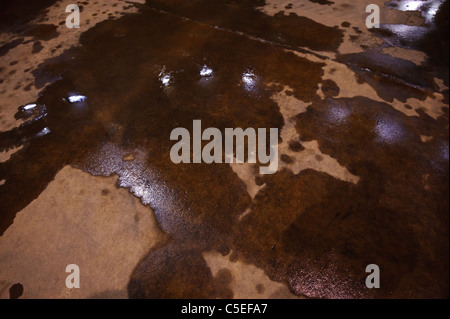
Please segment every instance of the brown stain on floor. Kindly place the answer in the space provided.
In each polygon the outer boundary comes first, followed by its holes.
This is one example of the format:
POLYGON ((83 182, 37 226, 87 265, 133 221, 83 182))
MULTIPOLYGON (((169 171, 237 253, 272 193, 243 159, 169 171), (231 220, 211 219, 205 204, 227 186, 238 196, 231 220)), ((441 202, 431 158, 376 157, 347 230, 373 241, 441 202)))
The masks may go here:
POLYGON ((22 284, 18 283, 12 285, 9 290, 10 298, 11 299, 19 299, 23 294, 24 289, 22 284))
POLYGON ((49 40, 54 38, 58 36, 58 32, 56 31, 57 27, 56 25, 48 24, 37 24, 39 25, 34 25, 29 28, 29 29, 25 31, 25 36, 31 36, 38 40, 48 41, 49 40))
MULTIPOLYGON (((0 190, 2 206, 0 229, 2 234, 13 221, 15 215, 40 194, 63 166, 71 164, 95 175, 119 174, 118 186, 127 188, 145 204, 152 207, 161 229, 171 237, 168 243, 151 251, 135 269, 128 288, 131 298, 207 298, 232 297, 229 274, 225 272, 214 278, 202 255, 203 251, 216 250, 225 256, 233 249, 234 257, 262 268, 271 279, 287 283, 293 293, 310 297, 448 297, 448 255, 441 253, 448 250, 448 194, 448 125, 448 113, 437 122, 428 117, 409 118, 386 105, 363 98, 333 99, 339 90, 335 83, 323 82, 327 98, 322 102, 316 94, 323 72, 322 65, 283 50, 284 45, 334 51, 342 40, 342 32, 295 15, 268 17, 254 9, 263 1, 217 1, 209 5, 200 0, 187 3, 173 0, 163 5, 160 1, 147 1, 152 8, 142 7, 139 14, 101 23, 82 35, 80 48, 66 54, 77 58, 71 62, 56 62, 46 72, 63 78, 45 89, 33 110, 20 109, 16 116, 30 120, 17 128, 0 134, 0 150, 24 145, 24 149, 14 154, 9 161, 0 164, 0 180, 7 180, 0 190), (312 105, 297 118, 297 128, 302 140, 318 140, 321 151, 335 158, 352 173, 361 177, 361 182, 355 185, 336 180, 328 175, 308 170, 296 176, 286 170, 259 179, 267 185, 252 202, 245 185, 227 164, 198 164, 176 165, 170 161, 170 132, 177 127, 191 128, 193 119, 201 119, 203 128, 250 127, 282 128, 284 124, 278 106, 270 97, 282 88, 264 83, 279 83, 292 87, 294 97, 312 105), (384 269, 381 289, 375 292, 364 288, 365 266, 375 262, 384 269), (427 192, 420 183, 423 174, 428 174, 433 188, 427 192), (86 96, 85 102, 70 103, 67 97, 74 94, 86 96), (431 144, 420 143, 420 134, 437 136, 431 144), (241 78, 248 72, 254 74, 254 81, 249 87, 241 78), (213 76, 203 77, 199 73, 205 65, 213 70, 213 76), (387 144, 383 130, 395 128, 388 136, 396 140, 387 144), (238 218, 248 207, 253 211, 238 223, 238 218), (171 78, 167 86, 162 83, 161 76, 171 78), (132 161, 122 160, 130 153, 135 154, 132 161), (266 42, 248 36, 264 37, 266 42), (349 116, 343 123, 341 114, 349 116)), ((290 147, 301 152, 303 147, 299 142, 290 147)))
POLYGON ((206 24, 241 32, 248 35, 281 44, 285 44, 291 47, 305 47, 313 50, 322 51, 336 51, 343 39, 344 32, 336 27, 328 27, 314 21, 306 17, 298 16, 293 12, 286 16, 282 11, 273 17, 268 16, 254 9, 264 5, 266 1, 260 0, 220 0, 216 1, 200 0, 189 1, 175 0, 166 1, 156 0, 147 0, 147 4, 154 8, 192 19, 206 24))

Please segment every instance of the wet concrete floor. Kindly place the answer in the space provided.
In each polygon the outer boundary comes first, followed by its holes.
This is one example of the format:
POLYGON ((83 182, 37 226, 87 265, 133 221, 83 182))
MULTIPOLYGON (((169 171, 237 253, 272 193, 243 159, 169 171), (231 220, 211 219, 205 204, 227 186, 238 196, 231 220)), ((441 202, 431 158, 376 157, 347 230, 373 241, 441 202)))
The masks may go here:
POLYGON ((20 283, 23 297, 231 298, 448 298, 448 1, 374 1, 360 4, 344 1, 312 1, 150 0, 114 6, 91 1, 82 2, 82 22, 104 14, 102 18, 81 30, 63 30, 65 1, 47 1, 41 8, 29 7, 22 16, 12 3, 5 12, 23 17, 1 25, 0 60, 0 155, 0 296, 6 296, 9 288, 20 283), (177 127, 191 128, 195 119, 201 119, 203 128, 279 128, 280 169, 273 175, 258 175, 258 164, 174 164, 170 159, 170 132, 177 127), (120 284, 109 286, 109 278, 90 275, 80 294, 68 292, 64 286, 64 266, 78 261, 90 270, 111 265, 110 273, 121 273, 120 284), (377 2, 382 9, 382 28, 369 31, 365 26, 365 5, 377 2), (381 270, 381 289, 368 289, 365 284, 368 264, 377 264, 381 270), (60 43, 58 50, 49 47, 46 43, 60 43), (84 244, 73 249, 71 239, 84 244), (62 274, 53 274, 60 264, 62 274), (27 275, 30 271, 39 273, 39 277, 27 275), (55 222, 63 215, 65 222, 55 222), (142 225, 143 213, 148 220, 142 225))

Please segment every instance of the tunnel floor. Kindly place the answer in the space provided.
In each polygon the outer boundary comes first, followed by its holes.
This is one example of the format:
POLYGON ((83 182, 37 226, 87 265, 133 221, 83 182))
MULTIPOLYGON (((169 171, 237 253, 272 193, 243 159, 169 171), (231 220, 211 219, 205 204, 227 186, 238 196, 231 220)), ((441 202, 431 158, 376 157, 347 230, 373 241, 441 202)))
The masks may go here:
MULTIPOLYGON (((80 10, 80 28, 68 28, 66 8, 72 1, 20 1, 6 1, 0 16, 0 298, 371 298, 448 298, 449 119, 448 96, 448 1, 248 0, 196 0, 86 1, 76 3, 80 10), (276 168, 272 174, 262 174, 263 162, 224 160, 174 163, 171 152, 176 141, 170 137, 175 128, 184 128, 192 134, 199 119, 203 130, 216 127, 223 134, 228 128, 276 128, 275 144, 259 142, 278 149, 276 168), (380 27, 367 28, 368 4, 376 4, 380 10, 380 27), (80 288, 67 287, 67 265, 79 267, 80 288), (369 267, 375 265, 379 270, 380 287, 368 287, 369 267)), ((208 139, 196 143, 194 137, 188 155, 206 146, 208 139)))

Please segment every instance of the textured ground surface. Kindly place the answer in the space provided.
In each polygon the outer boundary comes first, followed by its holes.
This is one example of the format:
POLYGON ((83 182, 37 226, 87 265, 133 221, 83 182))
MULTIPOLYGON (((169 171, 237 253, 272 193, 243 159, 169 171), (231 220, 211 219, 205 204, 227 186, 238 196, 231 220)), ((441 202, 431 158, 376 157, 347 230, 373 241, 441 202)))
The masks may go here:
POLYGON ((448 68, 448 1, 248 0, 208 0, 79 1, 81 9, 81 29, 68 29, 65 25, 67 1, 20 1, 5 1, 0 17, 0 297, 34 298, 448 298, 448 189, 449 153, 448 68), (201 119, 203 128, 279 128, 279 168, 274 175, 259 175, 258 164, 173 164, 170 159, 170 132, 178 126, 191 130, 193 119, 201 119), (370 2, 381 6, 381 29, 367 30, 365 8, 370 2), (69 290, 65 285, 67 264, 78 264, 81 272, 81 288, 69 290), (381 268, 381 289, 366 289, 366 268, 371 263, 381 268), (71 101, 70 96, 84 96, 83 101, 71 101))

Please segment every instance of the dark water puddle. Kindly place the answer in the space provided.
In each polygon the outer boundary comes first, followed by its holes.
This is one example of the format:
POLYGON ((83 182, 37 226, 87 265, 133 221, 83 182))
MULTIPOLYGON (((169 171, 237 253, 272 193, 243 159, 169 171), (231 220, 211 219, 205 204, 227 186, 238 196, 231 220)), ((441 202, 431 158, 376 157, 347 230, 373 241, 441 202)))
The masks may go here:
MULTIPOLYGON (((378 29, 371 29, 372 33, 384 39, 389 46, 393 46, 422 51, 428 55, 427 61, 419 66, 409 61, 389 56, 380 52, 380 48, 366 50, 362 53, 346 54, 337 56, 337 61, 344 63, 350 67, 358 76, 359 81, 367 83, 375 89, 380 97, 387 101, 392 102, 394 98, 405 103, 408 98, 413 97, 424 101, 431 93, 439 90, 434 81, 435 76, 443 79, 448 86, 448 1, 436 0, 430 1, 398 1, 386 3, 387 7, 403 11, 412 11, 416 10, 422 13, 426 21, 425 26, 411 26, 400 24, 384 24, 378 29)), ((443 94, 448 100, 448 89, 443 94)))
POLYGON ((228 165, 195 165, 177 166, 169 160, 169 151, 173 143, 169 139, 171 130, 177 127, 191 128, 193 119, 201 119, 204 127, 216 127, 222 130, 226 127, 282 127, 283 120, 277 106, 270 98, 273 92, 265 87, 265 82, 285 82, 295 89, 296 96, 306 101, 312 101, 322 72, 322 64, 313 63, 267 44, 228 32, 221 31, 181 19, 176 16, 143 9, 141 14, 103 23, 82 36, 83 47, 78 50, 76 62, 68 63, 53 60, 39 70, 49 76, 63 76, 61 80, 46 89, 33 108, 22 107, 16 117, 32 119, 15 129, 0 134, 1 150, 21 145, 26 147, 0 166, 0 177, 7 180, 0 190, 2 205, 1 232, 11 224, 15 214, 36 198, 64 165, 73 164, 95 175, 120 174, 120 183, 153 207, 163 230, 176 239, 197 242, 195 246, 208 247, 223 246, 224 236, 231 231, 235 218, 251 203, 244 186, 228 165), (131 161, 114 165, 117 153, 104 151, 106 146, 112 144, 119 150, 141 151, 146 155, 141 162, 131 161), (70 102, 69 98, 80 95, 86 97, 85 101, 70 102), (200 75, 205 66, 213 70, 209 76, 200 75), (251 73, 251 81, 245 81, 251 73))
POLYGON ((380 29, 372 29, 373 33, 381 37, 388 43, 393 46, 397 46, 412 49, 416 49, 425 52, 429 57, 428 62, 434 67, 434 71, 438 73, 448 86, 449 47, 449 17, 449 0, 434 0, 418 1, 393 1, 386 3, 387 7, 402 11, 419 11, 425 20, 424 26, 411 26, 399 24, 385 24, 381 25, 380 29))
POLYGON ((449 34, 449 1, 446 0, 439 8, 434 18, 434 28, 423 38, 417 43, 419 49, 428 54, 430 63, 433 65, 437 66, 437 71, 439 74, 440 78, 444 79, 446 85, 449 86, 449 34))
POLYGON ((25 36, 31 36, 38 40, 48 41, 58 36, 57 27, 56 25, 50 24, 40 24, 36 25, 33 25, 28 28, 24 33, 25 36))
POLYGON ((317 3, 323 5, 331 5, 335 3, 333 1, 323 0, 309 0, 310 2, 317 3))
POLYGON ((385 270, 383 284, 386 289, 378 292, 376 297, 397 297, 437 296, 445 293, 447 285, 433 279, 434 275, 439 278, 448 278, 448 193, 448 130, 443 129, 448 125, 448 113, 437 122, 428 117, 407 117, 385 104, 359 97, 351 99, 330 99, 310 106, 307 112, 298 116, 297 129, 303 140, 317 139, 324 153, 329 154, 362 179, 357 187, 340 182, 330 180, 320 193, 325 195, 304 215, 299 216, 290 229, 295 229, 302 238, 299 244, 310 246, 301 254, 324 255, 329 251, 340 255, 341 266, 354 273, 368 260, 376 260, 385 270), (426 145, 419 139, 419 135, 431 135, 435 138, 426 145), (432 234, 424 229, 431 224, 437 225, 432 234), (433 260, 436 255, 443 256, 431 264, 426 261, 433 260), (423 273, 424 277, 411 275, 410 272, 423 273), (431 186, 424 192, 426 182, 431 186))
POLYGON ((29 22, 36 18, 37 14, 44 11, 48 7, 56 2, 56 0, 42 0, 38 1, 30 0, 2 0, 0 14, 0 31, 17 32, 23 31, 25 25, 29 22))
POLYGON ((416 11, 420 12, 422 17, 425 19, 425 23, 428 24, 433 23, 436 14, 440 7, 445 1, 443 0, 397 0, 393 1, 390 1, 385 4, 386 7, 402 11, 416 11))
POLYGON ((228 287, 232 280, 232 275, 229 270, 225 269, 220 270, 214 278, 201 253, 201 249, 197 249, 181 244, 170 243, 156 250, 147 258, 144 259, 137 267, 133 275, 129 285, 129 291, 130 297, 135 298, 169 299, 173 298, 180 299, 188 298, 192 299, 227 298, 233 298, 233 291, 228 287))
MULTIPOLYGON (((0 134, 0 150, 22 145, 23 149, 0 165, 0 180, 6 180, 0 191, 1 212, 0 229, 1 234, 12 224, 15 215, 40 194, 63 166, 73 165, 94 175, 108 176, 117 173, 119 186, 127 188, 144 203, 152 207, 161 228, 171 239, 166 245, 152 250, 135 269, 128 287, 130 296, 138 298, 232 297, 230 272, 224 271, 213 277, 201 254, 213 249, 225 255, 233 250, 236 259, 262 267, 271 279, 287 283, 294 294, 317 297, 445 296, 448 292, 448 215, 444 212, 448 205, 448 149, 447 114, 437 122, 426 116, 410 118, 386 105, 361 98, 320 101, 316 93, 322 74, 323 64, 312 62, 264 41, 256 41, 246 35, 210 27, 215 25, 257 36, 260 31, 269 39, 320 50, 334 50, 342 37, 341 33, 296 16, 269 18, 255 10, 256 1, 181 2, 171 1, 172 6, 149 0, 152 9, 144 7, 136 14, 101 23, 81 36, 81 47, 65 53, 76 58, 67 63, 63 58, 43 64, 37 74, 62 78, 46 89, 36 103, 21 107, 16 117, 28 120, 18 128, 0 134), (342 182, 322 173, 308 170, 296 176, 286 170, 261 179, 267 185, 252 202, 244 184, 228 165, 187 164, 175 166, 170 159, 170 132, 177 127, 191 128, 193 119, 201 119, 203 127, 216 127, 223 131, 227 127, 282 128, 284 123, 278 106, 270 97, 282 88, 265 83, 279 83, 290 86, 295 97, 312 105, 298 119, 297 129, 303 140, 318 139, 320 148, 363 180, 357 185, 342 182), (375 262, 384 270, 383 289, 373 293, 364 287, 365 267, 375 262), (327 35, 326 44, 300 36, 307 33, 327 35), (436 136, 430 144, 419 143, 421 134, 436 136), (423 174, 428 174, 429 190, 423 190, 423 174), (238 218, 249 207, 253 212, 238 223, 238 218), (294 29, 300 35, 297 40, 289 40, 294 29), (155 7, 171 12, 159 12, 155 7)), ((328 97, 340 89, 325 80, 328 97)), ((302 152, 303 145, 292 143, 292 148, 302 152)))
POLYGON ((268 186, 257 195, 252 213, 239 224, 234 241, 239 257, 263 268, 275 280, 288 282, 293 292, 311 297, 351 298, 374 297, 379 298, 433 296, 446 295, 447 284, 435 278, 448 278, 448 134, 445 130, 447 119, 443 118, 437 122, 428 118, 407 117, 385 104, 359 97, 348 99, 329 99, 311 105, 306 112, 297 116, 297 128, 302 140, 318 140, 321 150, 335 158, 361 179, 357 186, 337 180, 327 175, 308 170, 296 176, 286 171, 263 179, 268 186), (373 262, 383 268, 382 290, 370 291, 364 288, 364 267, 373 262), (436 136, 431 143, 424 145, 418 137, 423 134, 436 136), (424 191, 423 176, 427 176, 432 189, 424 191), (425 228, 430 224, 437 226, 431 234, 425 228))
POLYGON ((262 6, 266 3, 261 0, 246 0, 242 1, 224 0, 211 1, 205 0, 184 1, 182 0, 162 1, 158 0, 147 0, 147 4, 156 9, 162 10, 198 21, 210 25, 225 28, 281 44, 287 44, 294 47, 305 47, 313 50, 322 51, 336 51, 343 40, 343 31, 336 27, 328 27, 314 21, 306 17, 300 17, 293 13, 286 15, 282 12, 278 13, 273 17, 268 16, 259 11, 255 10, 258 6, 262 6))
POLYGON ((414 98, 423 100, 437 89, 434 80, 435 73, 430 71, 429 66, 417 66, 415 63, 385 54, 379 53, 378 50, 369 50, 362 53, 358 53, 339 55, 336 60, 345 64, 357 74, 359 82, 363 82, 367 83, 375 89, 380 97, 386 101, 393 102, 395 97, 400 101, 405 102, 410 98, 414 98))
POLYGON ((23 294, 24 289, 22 284, 18 283, 17 283, 13 285, 12 285, 9 290, 10 295, 10 299, 16 299, 20 298, 23 294))

